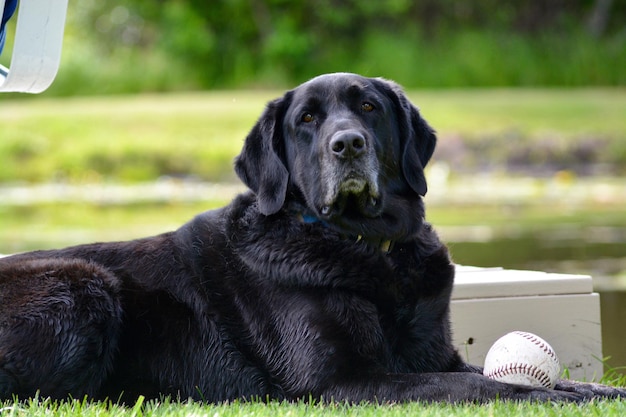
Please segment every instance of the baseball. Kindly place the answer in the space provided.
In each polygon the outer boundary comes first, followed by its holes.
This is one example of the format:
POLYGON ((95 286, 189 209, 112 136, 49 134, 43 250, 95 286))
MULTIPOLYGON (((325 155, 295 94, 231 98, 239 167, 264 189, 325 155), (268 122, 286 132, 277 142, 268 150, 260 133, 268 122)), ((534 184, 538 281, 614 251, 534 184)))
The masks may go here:
POLYGON ((492 379, 502 382, 537 387, 554 388, 560 373, 560 365, 556 353, 548 343, 540 337, 528 332, 514 331, 503 336, 494 343, 486 355, 483 374, 492 379))

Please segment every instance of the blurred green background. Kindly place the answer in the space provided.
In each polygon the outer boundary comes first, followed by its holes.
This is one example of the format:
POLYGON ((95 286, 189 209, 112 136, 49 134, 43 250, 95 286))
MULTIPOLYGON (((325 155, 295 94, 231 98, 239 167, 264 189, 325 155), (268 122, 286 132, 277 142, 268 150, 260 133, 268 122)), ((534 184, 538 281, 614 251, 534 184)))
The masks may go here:
MULTIPOLYGON (((127 239, 171 230, 202 210, 223 205, 242 188, 232 172, 232 160, 267 101, 319 73, 347 71, 397 80, 439 134, 439 145, 427 173, 431 189, 426 199, 428 219, 436 225, 458 263, 592 274, 596 288, 604 292, 602 300, 605 351, 614 367, 626 364, 622 331, 626 309, 626 2, 613 0, 484 1, 422 0, 357 1, 323 0, 314 2, 271 0, 82 0, 70 1, 60 70, 52 88, 40 95, 0 94, 0 254, 100 240, 127 239)), ((10 64, 11 31, 0 63, 10 64)))
POLYGON ((202 89, 284 87, 294 85, 323 72, 348 71, 394 79, 408 88, 488 86, 600 86, 623 85, 626 81, 626 2, 610 0, 489 0, 475 1, 437 0, 389 0, 385 1, 321 0, 316 2, 276 0, 106 0, 70 1, 63 56, 63 70, 48 94, 61 95, 202 89))

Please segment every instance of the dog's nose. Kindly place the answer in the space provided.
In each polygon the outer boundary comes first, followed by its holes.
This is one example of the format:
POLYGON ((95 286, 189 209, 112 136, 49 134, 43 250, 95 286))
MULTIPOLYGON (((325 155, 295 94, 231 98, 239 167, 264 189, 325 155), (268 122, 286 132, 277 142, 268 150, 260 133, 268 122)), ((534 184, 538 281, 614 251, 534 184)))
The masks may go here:
POLYGON ((366 152, 366 141, 363 135, 355 131, 345 131, 343 132, 339 132, 333 135, 329 144, 331 152, 337 157, 343 159, 357 158, 366 152))

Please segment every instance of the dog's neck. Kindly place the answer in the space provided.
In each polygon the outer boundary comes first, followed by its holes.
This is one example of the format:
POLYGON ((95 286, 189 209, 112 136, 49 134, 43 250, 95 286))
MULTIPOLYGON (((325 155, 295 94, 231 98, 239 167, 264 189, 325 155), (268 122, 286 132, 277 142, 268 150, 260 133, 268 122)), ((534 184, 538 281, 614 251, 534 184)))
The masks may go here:
MULTIPOLYGON (((373 241, 366 239, 361 235, 357 235, 356 237, 346 237, 346 239, 354 242, 358 242, 362 241, 377 247, 386 254, 392 251, 393 245, 393 241, 381 239, 376 241, 373 241)), ((318 223, 326 227, 328 226, 326 222, 316 217, 309 214, 297 213, 296 212, 296 216, 300 222, 311 224, 318 223)))

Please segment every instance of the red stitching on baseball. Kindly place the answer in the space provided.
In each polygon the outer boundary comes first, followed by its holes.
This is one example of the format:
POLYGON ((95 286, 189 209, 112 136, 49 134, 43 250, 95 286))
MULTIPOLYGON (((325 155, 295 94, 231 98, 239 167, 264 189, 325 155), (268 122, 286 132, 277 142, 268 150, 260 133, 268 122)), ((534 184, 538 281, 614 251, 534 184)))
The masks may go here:
POLYGON ((512 363, 498 367, 489 372, 487 376, 490 378, 498 378, 519 372, 520 373, 533 377, 544 387, 549 388, 552 386, 550 378, 545 372, 533 365, 516 363, 512 363))
POLYGON ((557 361, 558 361, 556 354, 551 348, 551 347, 542 342, 541 340, 537 339, 537 337, 532 334, 526 332, 516 331, 515 333, 521 336, 530 341, 539 347, 553 359, 557 361))

